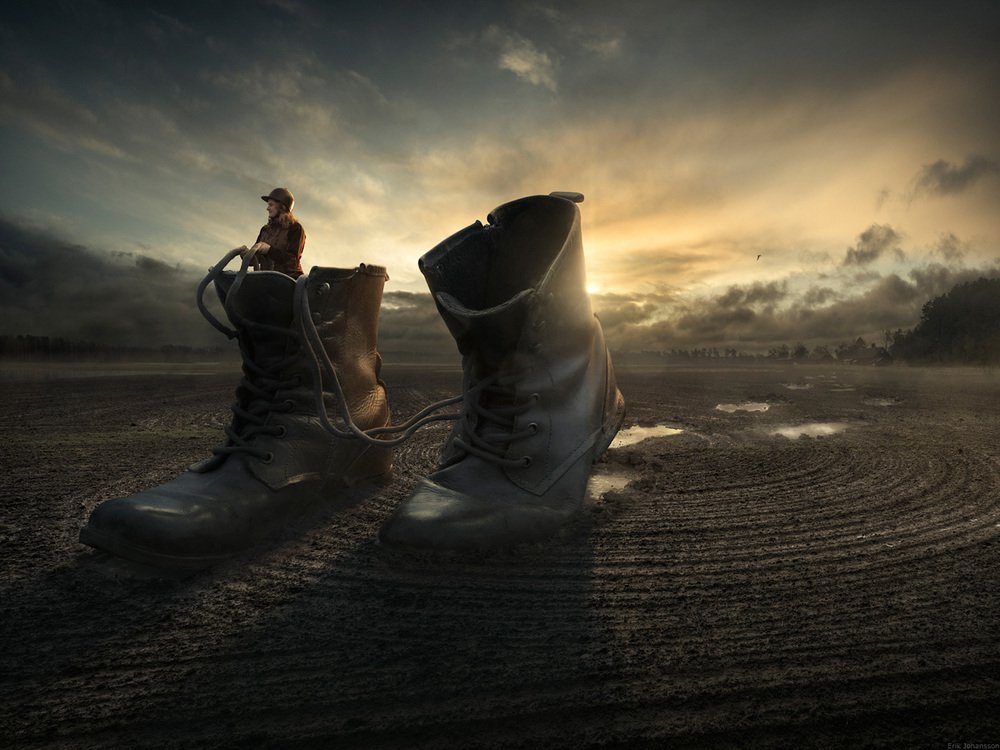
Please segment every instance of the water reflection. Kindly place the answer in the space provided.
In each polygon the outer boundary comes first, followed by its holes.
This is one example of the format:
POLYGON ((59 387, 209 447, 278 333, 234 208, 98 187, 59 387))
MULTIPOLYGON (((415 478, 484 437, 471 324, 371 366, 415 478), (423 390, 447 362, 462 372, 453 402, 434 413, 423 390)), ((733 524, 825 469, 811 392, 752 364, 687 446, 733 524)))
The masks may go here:
POLYGON ((769 410, 769 404, 761 402, 745 402, 737 404, 731 404, 729 403, 716 405, 715 409, 721 411, 729 413, 733 413, 737 411, 758 412, 765 412, 769 410))
POLYGON ((613 491, 619 491, 625 489, 629 482, 638 477, 637 473, 629 472, 614 471, 606 473, 593 473, 588 481, 587 490, 588 497, 594 500, 598 500, 607 493, 613 491))
POLYGON ((624 447, 638 443, 644 440, 656 437, 662 437, 680 434, 683 430, 662 425, 650 426, 652 427, 633 426, 619 432, 618 434, 610 445, 611 449, 624 447))
POLYGON ((848 428, 849 424, 838 422, 828 422, 826 423, 809 423, 798 425, 779 426, 770 430, 768 434, 773 435, 779 435, 791 439, 797 439, 801 437, 813 438, 833 435, 842 432, 848 428))
POLYGON ((873 398, 864 398, 863 403, 867 405, 885 407, 894 406, 899 404, 901 400, 894 398, 873 398))

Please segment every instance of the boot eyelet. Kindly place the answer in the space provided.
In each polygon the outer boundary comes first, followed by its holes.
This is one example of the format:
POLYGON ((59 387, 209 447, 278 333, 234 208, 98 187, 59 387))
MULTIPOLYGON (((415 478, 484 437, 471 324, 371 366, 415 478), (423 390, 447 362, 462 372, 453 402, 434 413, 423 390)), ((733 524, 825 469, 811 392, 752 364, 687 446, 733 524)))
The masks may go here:
POLYGON ((539 393, 532 393, 530 397, 530 400, 534 403, 538 403, 541 399, 541 397, 539 393))
POLYGON ((285 407, 285 411, 289 413, 293 412, 295 409, 295 402, 289 399, 283 402, 283 406, 285 407))
POLYGON ((528 430, 532 434, 537 434, 539 430, 539 426, 537 422, 532 422, 527 425, 528 430))
POLYGON ((285 438, 287 434, 287 430, 286 426, 282 425, 278 425, 276 430, 275 437, 280 439, 285 438))
POLYGON ((525 456, 521 458, 522 467, 527 468, 531 466, 533 462, 532 456, 525 456))
POLYGON ((317 295, 324 295, 330 292, 331 288, 330 283, 324 282, 318 286, 317 291, 317 295))
POLYGON ((262 463, 267 464, 271 464, 274 460, 274 456, 273 452, 267 452, 263 458, 261 458, 262 463))

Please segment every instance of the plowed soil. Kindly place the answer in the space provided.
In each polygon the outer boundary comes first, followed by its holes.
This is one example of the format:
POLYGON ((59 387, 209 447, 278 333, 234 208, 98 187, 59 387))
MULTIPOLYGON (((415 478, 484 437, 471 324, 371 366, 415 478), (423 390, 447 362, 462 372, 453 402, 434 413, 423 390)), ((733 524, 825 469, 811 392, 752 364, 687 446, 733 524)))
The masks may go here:
MULTIPOLYGON (((427 428, 397 453, 394 482, 352 509, 319 513, 236 561, 183 578, 131 566, 78 544, 77 532, 98 502, 167 480, 219 443, 237 375, 203 367, 30 370, 6 365, 1 371, 0 602, 0 746, 33 748, 400 747, 508 748, 653 747, 956 747, 1000 743, 1000 373, 980 370, 750 366, 626 370, 618 373, 628 405, 627 426, 671 426, 671 433, 612 448, 595 472, 585 510, 575 524, 549 543, 487 558, 435 559, 389 553, 376 543, 376 530, 417 479, 431 471, 446 428, 427 428)), ((401 417, 456 391, 461 379, 456 370, 399 367, 385 371, 394 410, 401 417)))

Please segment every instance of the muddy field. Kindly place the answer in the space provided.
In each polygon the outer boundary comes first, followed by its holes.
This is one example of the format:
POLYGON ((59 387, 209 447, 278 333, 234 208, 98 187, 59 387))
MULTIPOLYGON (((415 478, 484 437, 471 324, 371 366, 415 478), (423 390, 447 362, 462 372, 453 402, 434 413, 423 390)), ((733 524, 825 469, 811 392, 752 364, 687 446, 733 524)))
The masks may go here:
MULTIPOLYGON (((398 453, 393 484, 353 509, 320 514, 242 559, 187 578, 169 578, 125 565, 77 543, 78 530, 98 502, 166 480, 218 443, 236 379, 207 367, 34 370, 3 365, 0 537, 1 548, 0 746, 29 748, 400 747, 510 748, 579 747, 950 747, 1000 741, 1000 373, 988 371, 755 366, 621 371, 630 427, 596 470, 585 514, 552 543, 489 559, 440 560, 391 554, 375 543, 375 531, 417 479, 431 470, 443 430, 427 429, 398 453)), ((458 372, 399 367, 385 372, 395 410, 401 416, 455 391, 458 372)))

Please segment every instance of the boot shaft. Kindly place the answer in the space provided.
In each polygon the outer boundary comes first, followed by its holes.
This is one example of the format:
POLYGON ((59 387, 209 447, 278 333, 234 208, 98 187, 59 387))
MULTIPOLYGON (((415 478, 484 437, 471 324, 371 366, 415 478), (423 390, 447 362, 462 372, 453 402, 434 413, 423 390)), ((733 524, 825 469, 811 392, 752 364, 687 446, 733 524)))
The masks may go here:
POLYGON ((505 356, 537 346, 539 336, 558 340, 588 338, 592 335, 593 315, 587 290, 579 210, 573 201, 553 196, 534 196, 504 204, 489 213, 487 226, 478 221, 451 236, 423 256, 419 263, 439 310, 463 355, 474 355, 495 365, 505 356))
POLYGON ((307 292, 312 319, 328 356, 335 367, 352 413, 371 400, 375 392, 382 388, 380 377, 382 361, 377 349, 379 317, 384 285, 388 278, 385 267, 362 264, 354 269, 344 269, 315 267, 310 271, 307 292))
MULTIPOLYGON (((387 278, 385 267, 362 264, 353 269, 313 267, 309 273, 306 291, 313 324, 322 339, 325 351, 337 369, 350 408, 366 402, 380 383, 381 359, 377 349, 379 314, 384 285, 387 278)), ((294 302, 296 282, 284 274, 273 272, 260 272, 246 275, 233 300, 229 300, 230 319, 236 328, 244 357, 260 367, 267 367, 294 356, 299 343, 293 333, 300 324, 294 302)), ((220 299, 225 306, 237 274, 227 271, 218 278, 216 288, 220 299)), ((292 366, 296 373, 309 380, 313 373, 304 356, 292 366)))

